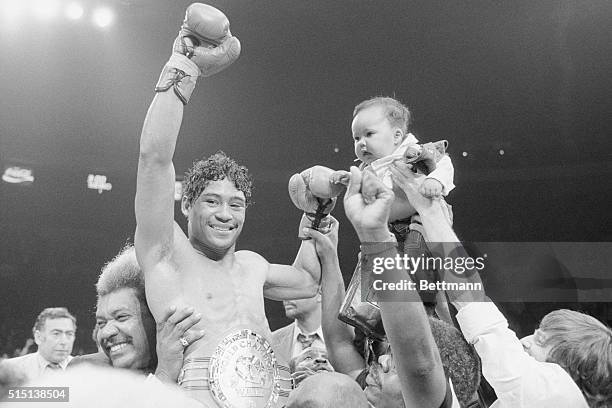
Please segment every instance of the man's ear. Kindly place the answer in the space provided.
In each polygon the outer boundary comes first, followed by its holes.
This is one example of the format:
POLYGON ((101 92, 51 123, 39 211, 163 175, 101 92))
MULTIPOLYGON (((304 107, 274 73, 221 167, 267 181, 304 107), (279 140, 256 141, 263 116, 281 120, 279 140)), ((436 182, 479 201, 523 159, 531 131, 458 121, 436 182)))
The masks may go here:
POLYGON ((186 196, 183 196, 181 202, 181 211, 186 218, 188 218, 189 211, 191 206, 190 205, 186 196))
POLYGON ((35 330, 33 334, 34 334, 34 339, 36 344, 39 345, 42 343, 42 335, 40 331, 39 330, 35 330))

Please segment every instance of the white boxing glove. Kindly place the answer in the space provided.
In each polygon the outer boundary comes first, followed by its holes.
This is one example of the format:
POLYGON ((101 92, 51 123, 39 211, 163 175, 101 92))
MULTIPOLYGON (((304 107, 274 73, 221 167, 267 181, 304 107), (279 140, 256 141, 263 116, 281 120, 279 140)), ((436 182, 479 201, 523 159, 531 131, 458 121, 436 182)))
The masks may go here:
POLYGON ((193 3, 187 8, 185 18, 178 35, 173 44, 173 52, 162 73, 155 88, 156 92, 165 92, 171 88, 183 103, 187 104, 194 89, 198 76, 210 76, 221 71, 231 64, 239 57, 241 48, 239 40, 231 35, 229 28, 229 21, 223 13, 214 7, 200 3, 193 3))
POLYGON ((298 174, 293 175, 290 180, 288 185, 290 198, 296 207, 305 212, 300 224, 298 236, 303 239, 308 239, 303 236, 302 230, 304 226, 316 229, 324 233, 328 231, 331 224, 328 219, 327 215, 333 210, 338 196, 343 190, 345 186, 341 184, 332 183, 331 177, 334 171, 328 168, 321 166, 314 166, 298 174))

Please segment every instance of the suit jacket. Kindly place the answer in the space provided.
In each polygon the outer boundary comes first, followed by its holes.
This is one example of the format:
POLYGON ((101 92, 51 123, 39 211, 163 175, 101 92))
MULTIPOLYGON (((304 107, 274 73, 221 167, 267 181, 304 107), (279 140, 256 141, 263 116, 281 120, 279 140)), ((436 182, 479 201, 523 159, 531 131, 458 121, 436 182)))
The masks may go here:
POLYGON ((290 324, 277 330, 272 333, 272 347, 276 355, 277 360, 279 364, 289 367, 289 362, 292 356, 293 342, 293 334, 296 323, 295 321, 290 324))

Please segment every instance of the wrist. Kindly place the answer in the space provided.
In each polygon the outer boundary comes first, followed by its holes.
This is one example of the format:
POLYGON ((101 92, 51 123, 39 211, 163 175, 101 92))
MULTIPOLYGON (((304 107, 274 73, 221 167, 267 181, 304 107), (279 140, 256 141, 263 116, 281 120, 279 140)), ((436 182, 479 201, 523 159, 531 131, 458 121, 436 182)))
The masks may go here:
POLYGON ((440 216, 444 217, 444 213, 441 206, 440 201, 432 200, 431 205, 416 210, 421 218, 434 218, 440 216))
POLYGON ((374 229, 363 229, 357 230, 357 234, 359 238, 361 243, 368 243, 385 242, 391 240, 391 236, 395 240, 394 236, 391 234, 386 226, 374 229))
POLYGON ((155 87, 155 92, 166 92, 172 88, 176 95, 185 106, 188 102, 195 88, 197 80, 200 74, 200 70, 196 64, 184 55, 176 53, 173 53, 163 69, 159 79, 155 87))
POLYGON ((384 241, 379 241, 365 242, 360 245, 360 249, 361 253, 365 256, 371 255, 378 254, 389 251, 397 251, 398 244, 396 239, 394 235, 389 233, 390 236, 384 241))
POLYGON ((334 266, 339 263, 339 259, 337 254, 337 250, 327 250, 319 252, 319 255, 322 266, 334 266))

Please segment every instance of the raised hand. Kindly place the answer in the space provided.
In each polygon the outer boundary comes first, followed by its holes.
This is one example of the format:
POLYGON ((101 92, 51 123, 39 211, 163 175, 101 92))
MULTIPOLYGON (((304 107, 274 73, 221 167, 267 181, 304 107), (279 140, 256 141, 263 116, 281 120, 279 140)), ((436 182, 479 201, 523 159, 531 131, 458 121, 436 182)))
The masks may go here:
POLYGON ((351 177, 347 191, 344 198, 344 206, 347 217, 353 225, 362 243, 363 242, 372 242, 383 241, 388 239, 390 233, 387 228, 387 224, 392 203, 394 199, 394 194, 392 190, 388 188, 370 171, 361 172, 360 170, 353 166, 350 170, 351 177))

